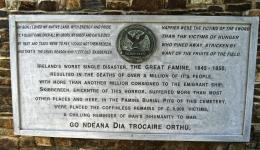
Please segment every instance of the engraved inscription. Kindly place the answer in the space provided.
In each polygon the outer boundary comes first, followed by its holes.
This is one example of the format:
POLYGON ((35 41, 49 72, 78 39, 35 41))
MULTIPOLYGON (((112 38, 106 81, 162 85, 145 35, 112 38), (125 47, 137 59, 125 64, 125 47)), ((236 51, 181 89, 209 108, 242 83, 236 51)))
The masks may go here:
POLYGON ((155 139, 176 140, 175 136, 185 140, 187 135, 195 136, 187 141, 198 137, 202 141, 209 137, 221 136, 226 137, 239 136, 243 133, 246 115, 245 105, 251 100, 246 99, 248 87, 247 80, 253 80, 249 77, 250 47, 250 39, 252 29, 250 24, 228 23, 172 22, 157 23, 159 22, 120 22, 92 21, 70 22, 66 21, 52 22, 45 21, 17 22, 17 63, 19 82, 19 98, 20 126, 22 130, 51 131, 62 131, 68 137, 73 131, 73 137, 100 137, 105 134, 107 138, 115 134, 114 138, 133 139, 155 139))

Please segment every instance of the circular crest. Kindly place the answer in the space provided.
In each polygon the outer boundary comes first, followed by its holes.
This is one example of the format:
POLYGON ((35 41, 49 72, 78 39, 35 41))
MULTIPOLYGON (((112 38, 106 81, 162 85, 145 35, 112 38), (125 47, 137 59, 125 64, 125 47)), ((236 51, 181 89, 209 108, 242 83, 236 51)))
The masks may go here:
POLYGON ((156 44, 156 40, 155 36, 152 31, 148 28, 144 26, 135 24, 136 25, 131 25, 126 27, 120 32, 118 37, 117 40, 117 50, 122 58, 127 61, 131 63, 141 63, 148 60, 155 50, 156 44))

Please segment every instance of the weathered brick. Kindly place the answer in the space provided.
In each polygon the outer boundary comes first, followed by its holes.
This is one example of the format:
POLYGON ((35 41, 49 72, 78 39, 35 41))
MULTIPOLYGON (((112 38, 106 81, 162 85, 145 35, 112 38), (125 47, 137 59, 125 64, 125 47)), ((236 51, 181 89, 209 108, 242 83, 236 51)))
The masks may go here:
POLYGON ((5 0, 0 0, 0 8, 4 8, 5 6, 5 0))
POLYGON ((131 146, 133 142, 133 141, 126 140, 128 141, 124 140, 120 140, 122 141, 117 141, 116 145, 116 149, 121 149, 119 150, 123 149, 121 150, 128 149, 133 149, 131 146))
POLYGON ((66 8, 66 4, 67 0, 56 0, 59 1, 57 3, 58 7, 57 5, 57 10, 65 10, 66 8))
POLYGON ((0 42, 8 42, 9 41, 9 37, 8 30, 6 29, 0 29, 0 42))
POLYGON ((106 4, 106 0, 81 0, 81 7, 82 9, 86 8, 91 9, 100 9, 104 8, 106 4))
POLYGON ((37 146, 52 146, 52 142, 50 137, 35 137, 35 141, 37 146))
POLYGON ((12 117, 13 116, 12 112, 0 112, 0 117, 12 117))
MULTIPOLYGON (((127 13, 123 12, 120 14, 133 15, 147 15, 150 14, 148 15, 155 14, 158 12, 154 12, 140 11, 127 11, 125 12, 127 13)), ((159 12, 165 13, 163 11, 163 10, 159 12)))
POLYGON ((241 16, 242 14, 242 12, 227 12, 223 11, 225 12, 215 12, 215 15, 218 16, 241 16))
POLYGON ((255 88, 254 91, 254 95, 256 95, 260 96, 260 89, 259 88, 255 88))
POLYGON ((180 9, 174 10, 176 9, 172 9, 168 10, 170 9, 166 9, 162 11, 167 15, 181 15, 188 14, 188 11, 185 9, 180 9))
POLYGON ((36 146, 35 141, 33 137, 29 137, 23 136, 19 138, 19 147, 35 147, 36 146))
POLYGON ((260 9, 251 9, 249 12, 249 16, 260 16, 260 9))
POLYGON ((3 28, 8 28, 9 23, 7 18, 5 17, 1 17, 0 20, 0 29, 3 28))
POLYGON ((10 59, 7 57, 0 57, 0 67, 3 68, 8 68, 9 70, 10 66, 10 59))
POLYGON ((199 12, 197 13, 207 12, 208 14, 208 12, 207 8, 203 8, 202 6, 202 8, 198 7, 199 8, 190 8, 189 11, 192 12, 199 12))
MULTIPOLYGON (((9 86, 0 86, 0 97, 11 97, 11 87, 9 86)), ((0 107, 1 107, 1 106, 0 105, 0 107)))
POLYGON ((223 1, 221 0, 188 0, 187 3, 187 7, 196 8, 206 8, 208 4, 209 5, 222 5, 223 3, 223 1))
POLYGON ((13 113, 11 112, 0 112, 0 117, 13 117, 13 113))
POLYGON ((209 146, 210 149, 217 150, 226 150, 228 146, 228 144, 226 143, 210 143, 209 146))
POLYGON ((19 2, 18 0, 6 0, 5 3, 6 1, 6 5, 7 9, 12 10, 18 10, 19 2))
POLYGON ((137 0, 133 0, 131 8, 134 10, 141 10, 154 11, 159 10, 163 8, 164 8, 164 0, 141 0, 143 1, 137 0))
POLYGON ((4 42, 0 43, 0 50, 7 51, 9 50, 9 42, 4 42))
POLYGON ((187 143, 186 147, 187 145, 187 150, 205 150, 209 149, 209 145, 205 143, 195 142, 191 142, 187 143))
MULTIPOLYGON (((1 48, 1 42, 0 45, 0 58, 6 58, 10 57, 5 55, 9 55, 6 53, 9 53, 9 51, 2 49, 1 48)), ((0 61, 1 61, 1 60, 0 59, 0 61)), ((0 65, 0 67, 1 67, 1 66, 0 65)))
POLYGON ((130 6, 131 8, 130 0, 110 0, 108 1, 107 2, 106 7, 109 9, 126 10, 130 9, 130 6))
POLYGON ((255 5, 256 9, 260 9, 260 2, 256 2, 255 5))
POLYGON ((29 147, 31 148, 27 147, 25 148, 21 148, 18 150, 64 150, 59 148, 55 149, 57 148, 53 148, 39 147, 29 147))
POLYGON ((11 79, 10 78, 6 78, 0 77, 0 85, 5 85, 10 86, 11 84, 11 79))
POLYGON ((256 73, 256 77, 255 80, 256 82, 260 82, 260 73, 256 73))
POLYGON ((11 76, 10 69, 4 68, 0 68, 0 76, 3 77, 10 77, 11 76))
POLYGON ((54 141, 55 141, 55 145, 58 146, 71 146, 72 144, 71 140, 66 138, 55 138, 54 141))
POLYGON ((156 142, 152 144, 149 142, 147 142, 145 147, 152 150, 152 149, 156 148, 154 149, 160 149, 164 150, 162 149, 169 150, 184 150, 185 148, 185 143, 183 142, 160 142, 156 141, 156 142))
POLYGON ((0 117, 0 128, 12 129, 13 127, 13 121, 12 117, 0 117))
POLYGON ((0 128, 0 136, 14 136, 14 132, 13 129, 0 128))
POLYGON ((76 10, 80 10, 81 8, 81 4, 80 0, 67 0, 66 5, 66 10, 72 11, 76 10))
POLYGON ((228 146, 228 150, 245 150, 246 149, 245 144, 244 144, 238 143, 240 144, 231 144, 228 146))
POLYGON ((36 10, 36 6, 37 2, 35 1, 27 0, 23 0, 19 2, 21 3, 20 4, 18 10, 36 10))
POLYGON ((102 13, 102 14, 107 15, 122 15, 123 13, 123 11, 119 10, 104 10, 102 13))
POLYGON ((10 57, 10 53, 8 51, 4 51, 0 50, 0 57, 10 57))
POLYGON ((167 8, 173 9, 176 8, 186 8, 186 0, 168 0, 168 4, 167 8))
MULTIPOLYGON (((79 150, 82 148, 70 147, 57 147, 58 150, 79 150)), ((87 150, 98 150, 97 146, 98 147, 97 145, 96 147, 92 148, 88 147, 87 150)))
POLYGON ((224 10, 222 6, 214 5, 210 5, 212 6, 208 6, 208 11, 215 12, 223 12, 224 10))
POLYGON ((83 139, 71 139, 71 142, 73 143, 71 143, 73 147, 85 147, 86 145, 86 141, 83 139))
MULTIPOLYGON (((162 141, 152 141, 154 142, 149 141, 145 141, 144 144, 145 149, 150 149, 148 150, 157 149, 164 149, 164 147, 163 147, 166 142, 162 141)), ((170 145, 174 143, 181 143, 179 142, 173 142, 168 144, 170 145)), ((173 149, 172 149, 170 150, 175 150, 173 149)))
POLYGON ((43 0, 41 0, 38 5, 38 9, 45 11, 56 11, 58 7, 57 1, 43 0))
POLYGON ((12 106, 10 105, 1 105, 0 108, 0 112, 12 112, 12 106))
MULTIPOLYGON (((10 105, 11 106, 12 105, 12 101, 11 97, 1 97, 0 100, 0 105, 10 105)), ((0 112, 1 115, 0 116, 2 115, 0 112)))
MULTIPOLYGON (((8 15, 7 10, 5 9, 0 9, 0 17, 7 17, 8 15)), ((2 0, 0 0, 0 1, 1 1, 2 0)))
POLYGON ((239 3, 237 4, 227 4, 226 6, 226 10, 229 11, 239 11, 237 12, 249 10, 251 7, 251 3, 239 3))
POLYGON ((246 1, 248 0, 224 0, 224 3, 241 3, 246 1))
POLYGON ((0 149, 3 150, 10 150, 16 148, 18 148, 18 138, 14 137, 11 137, 4 136, 0 137, 0 149))
POLYGON ((192 12, 189 14, 194 15, 207 16, 212 16, 213 14, 209 12, 192 12))

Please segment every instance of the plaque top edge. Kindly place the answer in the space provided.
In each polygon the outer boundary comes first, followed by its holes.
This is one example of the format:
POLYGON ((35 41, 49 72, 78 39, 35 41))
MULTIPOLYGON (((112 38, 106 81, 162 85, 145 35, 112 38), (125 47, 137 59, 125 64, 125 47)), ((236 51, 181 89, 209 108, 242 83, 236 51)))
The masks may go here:
POLYGON ((27 14, 23 15, 17 14, 10 14, 9 17, 10 21, 14 20, 15 21, 24 21, 28 22, 33 21, 65 21, 63 20, 69 21, 73 21, 80 22, 82 21, 78 21, 79 19, 83 19, 82 23, 83 22, 87 21, 106 22, 129 22, 130 19, 132 23, 133 22, 145 22, 162 23, 166 23, 181 22, 185 23, 188 22, 197 23, 195 22, 202 23, 233 23, 238 24, 253 23, 258 23, 259 21, 259 17, 249 16, 195 16, 183 16, 161 15, 73 15, 69 14, 61 15, 46 14, 35 15, 27 14))

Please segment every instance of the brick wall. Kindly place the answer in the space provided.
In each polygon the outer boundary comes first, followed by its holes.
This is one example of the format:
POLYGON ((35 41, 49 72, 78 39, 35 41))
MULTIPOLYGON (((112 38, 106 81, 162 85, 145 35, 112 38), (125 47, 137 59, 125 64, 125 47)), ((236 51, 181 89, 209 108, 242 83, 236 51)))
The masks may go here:
POLYGON ((54 149, 63 150, 118 150, 184 150, 242 150, 246 149, 251 150, 256 149, 260 149, 260 59, 259 57, 257 68, 256 78, 253 121, 251 141, 248 143, 241 143, 187 142, 173 142, 151 141, 133 141, 111 140, 70 139, 66 138, 35 137, 15 136, 13 133, 12 113, 10 68, 8 31, 8 14, 12 13, 21 14, 37 14, 41 13, 52 14, 64 14, 62 13, 71 14, 113 14, 117 15, 132 14, 150 14, 173 15, 216 15, 221 16, 225 15, 238 16, 245 16, 249 15, 256 16, 260 16, 260 0, 195 0, 0 0, 0 150, 56 150, 54 149))

